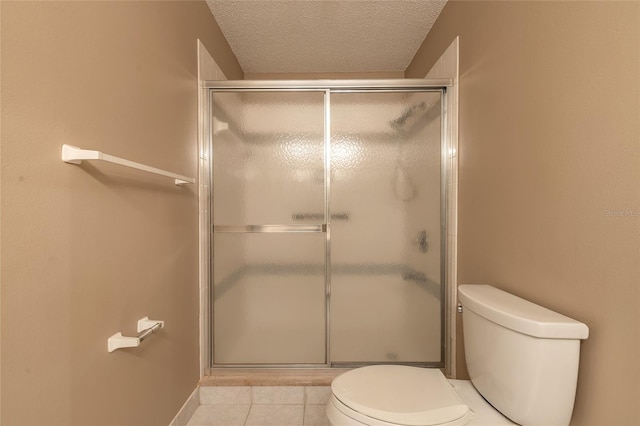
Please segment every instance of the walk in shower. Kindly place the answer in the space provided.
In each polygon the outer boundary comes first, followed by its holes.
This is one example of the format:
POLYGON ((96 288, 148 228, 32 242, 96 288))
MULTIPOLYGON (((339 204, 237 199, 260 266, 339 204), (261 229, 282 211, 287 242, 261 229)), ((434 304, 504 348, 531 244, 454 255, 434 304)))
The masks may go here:
POLYGON ((210 256, 210 366, 337 366, 391 363, 443 366, 446 253, 446 81, 391 80, 387 81, 245 82, 207 82, 209 107, 207 127, 209 143, 211 251, 210 256))

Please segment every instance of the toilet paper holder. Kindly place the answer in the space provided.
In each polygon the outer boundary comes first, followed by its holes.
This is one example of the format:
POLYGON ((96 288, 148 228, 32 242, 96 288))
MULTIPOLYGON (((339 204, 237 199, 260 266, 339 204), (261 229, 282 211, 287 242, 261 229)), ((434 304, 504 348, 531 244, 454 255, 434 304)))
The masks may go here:
POLYGON ((108 352, 112 352, 120 348, 135 347, 140 346, 141 342, 147 338, 157 330, 164 327, 164 321, 158 320, 152 320, 147 317, 138 320, 137 326, 138 336, 123 336, 121 332, 115 334, 108 338, 108 352))

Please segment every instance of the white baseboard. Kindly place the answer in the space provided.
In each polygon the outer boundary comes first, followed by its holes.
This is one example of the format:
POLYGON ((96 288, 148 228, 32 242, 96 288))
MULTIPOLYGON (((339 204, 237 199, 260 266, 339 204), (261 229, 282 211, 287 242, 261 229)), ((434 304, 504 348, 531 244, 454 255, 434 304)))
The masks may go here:
POLYGON ((196 387, 195 389, 185 402, 174 418, 171 422, 169 426, 186 426, 188 422, 191 418, 200 404, 199 391, 199 387, 196 387))

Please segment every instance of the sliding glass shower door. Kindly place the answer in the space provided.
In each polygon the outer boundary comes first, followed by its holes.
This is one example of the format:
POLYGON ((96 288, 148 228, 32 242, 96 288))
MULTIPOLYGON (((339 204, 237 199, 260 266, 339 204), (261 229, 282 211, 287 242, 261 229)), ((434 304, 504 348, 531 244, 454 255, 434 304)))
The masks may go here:
POLYGON ((441 359, 441 186, 441 92, 414 92, 366 93, 337 93, 331 95, 331 177, 330 212, 345 220, 333 220, 331 228, 331 362, 348 364, 393 362, 412 363, 438 363, 441 359))
POLYGON ((212 313, 212 365, 354 365, 372 363, 411 363, 442 366, 443 359, 442 328, 444 286, 444 175, 441 89, 353 90, 318 88, 303 90, 212 89, 211 93, 211 131, 212 313))
POLYGON ((326 335, 325 282, 324 266, 326 246, 324 164, 324 92, 226 92, 212 94, 212 160, 213 283, 213 359, 215 364, 324 364, 326 335))

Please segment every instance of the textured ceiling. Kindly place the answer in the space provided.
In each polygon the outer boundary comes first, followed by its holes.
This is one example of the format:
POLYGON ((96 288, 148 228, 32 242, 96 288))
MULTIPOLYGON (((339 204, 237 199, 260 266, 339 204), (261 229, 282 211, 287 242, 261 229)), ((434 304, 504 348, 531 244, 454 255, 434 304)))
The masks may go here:
POLYGON ((207 0, 208 5, 237 58, 244 72, 253 73, 379 72, 404 72, 445 4, 446 0, 259 0, 207 0))

